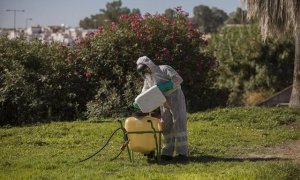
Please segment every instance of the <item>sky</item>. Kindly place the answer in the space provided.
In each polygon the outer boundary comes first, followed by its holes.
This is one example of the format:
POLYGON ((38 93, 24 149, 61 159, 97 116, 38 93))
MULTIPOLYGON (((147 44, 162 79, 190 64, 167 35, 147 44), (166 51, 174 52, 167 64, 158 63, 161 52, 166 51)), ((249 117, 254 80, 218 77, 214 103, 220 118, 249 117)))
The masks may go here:
MULTIPOLYGON (((100 13, 99 9, 106 9, 106 4, 114 0, 0 0, 0 28, 14 28, 14 11, 7 11, 7 9, 14 10, 25 10, 25 12, 16 12, 16 28, 24 28, 25 26, 40 25, 44 26, 49 25, 64 25, 72 27, 79 27, 79 21, 92 15, 100 13)), ((131 9, 136 8, 140 9, 142 15, 147 12, 151 14, 159 13, 159 14, 163 13, 166 9, 181 6, 183 10, 187 12, 193 17, 193 7, 200 5, 205 5, 210 7, 216 7, 223 10, 228 13, 235 11, 237 7, 242 7, 241 0, 147 0, 122 0, 122 6, 131 9)))

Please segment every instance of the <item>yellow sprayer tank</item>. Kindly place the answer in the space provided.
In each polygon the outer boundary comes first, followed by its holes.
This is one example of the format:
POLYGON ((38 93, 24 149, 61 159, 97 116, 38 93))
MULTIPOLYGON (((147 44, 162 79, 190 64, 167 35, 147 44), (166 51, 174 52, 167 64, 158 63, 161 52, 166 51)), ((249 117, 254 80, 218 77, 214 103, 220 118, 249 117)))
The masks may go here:
MULTIPOLYGON (((136 132, 141 132, 146 131, 153 132, 153 128, 152 130, 151 125, 148 121, 149 120, 151 121, 156 131, 161 131, 161 126, 159 120, 157 118, 149 116, 141 116, 139 117, 130 117, 126 119, 125 124, 125 128, 128 133, 129 144, 128 144, 130 149, 135 152, 139 152, 147 154, 148 153, 155 150, 156 148, 156 144, 154 136, 154 133, 133 133, 136 132)), ((159 133, 156 133, 157 141, 159 141, 160 135, 159 137, 159 133)))

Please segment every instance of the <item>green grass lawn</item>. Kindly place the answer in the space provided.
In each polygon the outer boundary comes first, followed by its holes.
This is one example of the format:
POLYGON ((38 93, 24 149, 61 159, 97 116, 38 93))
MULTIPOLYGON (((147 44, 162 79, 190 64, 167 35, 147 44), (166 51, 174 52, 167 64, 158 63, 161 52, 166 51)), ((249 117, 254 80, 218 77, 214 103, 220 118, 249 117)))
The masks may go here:
POLYGON ((191 161, 187 164, 172 163, 166 164, 147 163, 146 157, 138 153, 134 154, 135 162, 130 164, 126 151, 115 161, 108 160, 118 153, 122 140, 122 133, 117 133, 107 147, 99 154, 87 161, 80 163, 78 161, 99 149, 114 129, 118 128, 119 124, 113 119, 108 119, 104 122, 99 120, 68 122, 55 122, 47 124, 39 124, 23 127, 0 127, 0 179, 114 179, 118 178, 131 179, 273 179, 300 179, 300 164, 289 159, 277 158, 248 158, 244 155, 251 153, 265 153, 266 147, 271 147, 300 139, 299 129, 295 129, 292 125, 300 122, 300 111, 284 108, 225 108, 202 113, 188 114, 188 126, 190 157, 191 161))

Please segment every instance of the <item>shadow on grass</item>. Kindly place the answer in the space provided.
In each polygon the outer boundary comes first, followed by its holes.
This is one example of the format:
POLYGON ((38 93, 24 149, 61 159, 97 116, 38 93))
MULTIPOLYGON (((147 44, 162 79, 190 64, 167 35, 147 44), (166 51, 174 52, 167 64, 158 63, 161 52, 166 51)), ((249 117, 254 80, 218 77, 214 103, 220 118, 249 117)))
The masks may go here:
POLYGON ((223 157, 205 156, 190 156, 189 159, 190 162, 208 163, 213 162, 241 162, 248 161, 252 162, 265 161, 285 161, 290 159, 275 157, 255 157, 237 158, 233 158, 227 157, 229 158, 223 157))
POLYGON ((184 162, 172 161, 162 161, 158 163, 154 160, 150 161, 148 159, 148 163, 153 164, 165 165, 172 164, 179 164, 198 163, 206 163, 223 162, 247 162, 245 161, 253 162, 278 161, 286 161, 291 160, 286 158, 272 157, 267 157, 264 158, 262 157, 237 158, 223 157, 205 156, 190 156, 188 162, 184 162))

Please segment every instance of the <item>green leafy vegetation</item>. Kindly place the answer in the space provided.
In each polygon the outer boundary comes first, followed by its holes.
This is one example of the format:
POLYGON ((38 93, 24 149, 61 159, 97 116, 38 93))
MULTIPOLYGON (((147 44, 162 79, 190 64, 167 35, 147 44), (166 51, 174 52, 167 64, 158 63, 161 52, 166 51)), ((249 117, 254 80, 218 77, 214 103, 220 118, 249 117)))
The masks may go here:
POLYGON ((192 19, 195 26, 196 27, 200 29, 203 32, 207 33, 216 32, 219 27, 223 25, 226 20, 228 19, 228 15, 222 10, 215 7, 210 8, 210 7, 203 5, 198 5, 193 8, 193 11, 194 15, 192 19))
MULTIPOLYGON (((203 32, 207 33, 214 32, 228 19, 228 23, 235 23, 239 24, 246 21, 245 19, 245 14, 241 14, 242 9, 237 9, 237 13, 233 12, 230 15, 230 17, 222 10, 215 7, 210 8, 210 7, 203 5, 198 5, 193 8, 193 15, 194 15, 191 19, 194 27, 199 29, 203 32), (244 18, 242 21, 241 18, 244 18)), ((115 1, 108 2, 105 9, 100 9, 100 13, 94 14, 89 17, 86 17, 79 22, 79 26, 85 29, 96 29, 103 26, 110 26, 111 22, 118 23, 120 22, 119 16, 124 15, 131 15, 136 14, 141 15, 140 10, 134 7, 131 11, 129 8, 122 6, 122 0, 115 1)), ((181 10, 180 6, 173 9, 169 8, 164 11, 163 15, 171 19, 176 18, 176 11, 180 9, 181 10)), ((187 16, 189 15, 185 12, 184 12, 187 16)))
POLYGON ((194 111, 211 107, 207 102, 213 102, 208 94, 214 81, 213 69, 215 68, 215 60, 211 54, 204 52, 207 43, 203 38, 203 34, 192 27, 182 9, 177 9, 172 19, 159 15, 146 14, 145 16, 136 15, 122 15, 118 24, 112 22, 109 26, 101 27, 96 32, 90 33, 85 39, 79 39, 74 45, 69 47, 56 43, 44 43, 37 40, 29 42, 22 38, 10 40, 6 37, 0 37, 0 84, 0 125, 11 124, 24 124, 52 120, 73 120, 78 118, 108 116, 121 109, 129 110, 132 103, 141 90, 143 80, 136 71, 136 60, 140 57, 146 55, 158 65, 167 64, 175 68, 184 80, 183 87, 187 100, 188 110, 194 111))
MULTIPOLYGON (((184 79, 182 87, 186 97, 187 109, 191 112, 229 105, 253 105, 280 90, 291 84, 294 52, 293 43, 290 39, 269 38, 263 44, 258 28, 254 25, 227 26, 222 28, 207 41, 204 36, 181 8, 178 7, 164 15, 157 15, 146 14, 142 16, 138 14, 122 14, 118 19, 118 23, 112 22, 87 35, 85 39, 79 39, 73 46, 67 47, 57 43, 43 43, 37 40, 29 42, 21 38, 10 40, 6 37, 0 37, 0 125, 18 125, 39 122, 82 119, 96 117, 96 118, 115 115, 119 116, 122 111, 128 112, 134 99, 140 92, 142 85, 142 79, 136 72, 136 61, 138 57, 146 55, 157 64, 168 64, 175 68, 184 79)), ((116 1, 113 6, 102 12, 110 16, 119 16, 122 10, 120 1, 116 1)), ((231 15, 238 23, 246 12, 237 9, 237 13, 231 15)), ((199 11, 206 10, 216 15, 222 13, 219 9, 210 10, 203 6, 199 6, 199 11)))
POLYGON ((93 90, 94 84, 91 84, 87 77, 78 75, 84 68, 78 64, 70 64, 68 60, 68 48, 57 43, 43 43, 37 40, 28 43, 25 39, 19 38, 10 41, 7 37, 1 37, 0 40, 0 117, 0 125, 11 124, 24 124, 33 123, 39 121, 47 121, 53 119, 60 120, 62 119, 67 120, 81 117, 86 108, 86 102, 93 97, 93 90))
POLYGON ((70 122, 57 122, 20 127, 1 127, 0 132, 0 179, 114 179, 118 178, 131 179, 297 179, 300 174, 300 165, 284 158, 268 157, 254 158, 246 155, 253 152, 265 153, 265 148, 283 144, 300 138, 300 131, 291 127, 294 123, 300 123, 300 111, 284 108, 226 108, 207 112, 190 114, 188 118, 188 125, 190 157, 191 161, 187 164, 164 164, 148 163, 146 159, 142 154, 134 153, 135 163, 130 163, 125 151, 116 161, 109 161, 109 159, 118 153, 122 140, 122 133, 117 133, 108 146, 100 154, 85 162, 78 164, 78 160, 82 159, 99 149, 114 129, 120 127, 115 118, 70 122))
POLYGON ((85 29, 96 29, 101 26, 106 26, 111 24, 111 22, 113 22, 117 23, 119 20, 119 16, 123 14, 140 14, 140 10, 138 9, 134 9, 130 10, 130 9, 126 7, 122 7, 122 3, 121 0, 116 1, 108 2, 106 5, 106 9, 100 9, 100 13, 89 16, 91 17, 86 17, 79 22, 80 27, 84 28, 85 29))
POLYGON ((225 88, 230 92, 228 100, 228 104, 233 105, 252 105, 264 99, 273 93, 283 89, 292 84, 293 70, 294 46, 294 41, 290 38, 280 38, 276 37, 267 39, 263 43, 258 25, 234 25, 230 26, 224 26, 215 34, 213 34, 208 48, 213 51, 219 64, 217 72, 218 72, 216 85, 220 88, 225 88))
POLYGON ((91 73, 91 77, 98 80, 97 94, 93 100, 88 103, 88 111, 89 117, 99 117, 105 115, 112 110, 123 108, 130 106, 134 98, 140 93, 143 80, 136 72, 136 60, 140 57, 146 55, 158 65, 167 64, 173 67, 185 81, 182 85, 187 101, 188 111, 194 111, 207 108, 210 105, 202 102, 208 102, 209 96, 203 95, 209 93, 214 79, 213 73, 211 73, 215 67, 215 60, 211 54, 203 52, 207 44, 203 38, 203 34, 195 29, 192 28, 188 19, 180 7, 172 20, 162 15, 155 15, 147 14, 143 16, 137 15, 121 15, 118 24, 112 23, 110 27, 104 27, 87 39, 82 40, 75 48, 71 59, 76 62, 81 62, 84 58, 85 66, 91 73))

